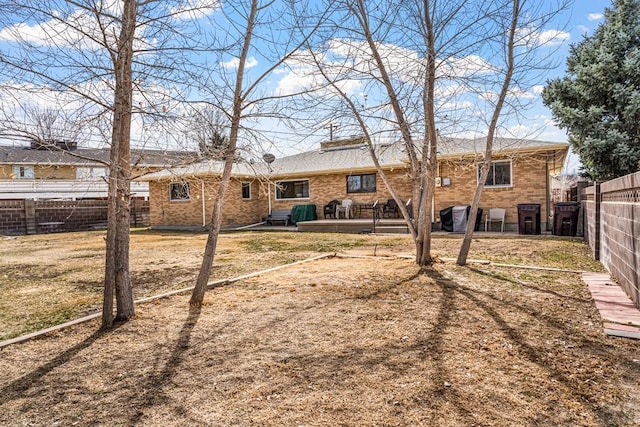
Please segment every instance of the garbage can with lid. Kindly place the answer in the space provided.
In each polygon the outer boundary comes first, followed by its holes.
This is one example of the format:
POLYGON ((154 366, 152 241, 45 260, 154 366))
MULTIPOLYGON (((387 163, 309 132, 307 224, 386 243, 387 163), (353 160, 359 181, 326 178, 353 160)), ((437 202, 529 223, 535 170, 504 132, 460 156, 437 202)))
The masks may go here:
POLYGON ((537 235, 541 234, 540 209, 540 204, 531 203, 517 204, 518 212, 518 228, 519 234, 530 234, 537 235))
POLYGON ((579 202, 561 202, 555 204, 554 209, 553 234, 563 236, 576 236, 577 233, 578 217, 580 206, 579 202))

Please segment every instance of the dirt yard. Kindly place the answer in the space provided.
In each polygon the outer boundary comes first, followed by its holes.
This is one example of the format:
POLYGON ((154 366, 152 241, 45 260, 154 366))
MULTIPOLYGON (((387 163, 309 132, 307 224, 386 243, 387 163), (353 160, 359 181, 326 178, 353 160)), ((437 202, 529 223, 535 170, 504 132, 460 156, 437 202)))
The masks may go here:
MULTIPOLYGON (((137 318, 107 333, 98 333, 99 322, 90 322, 0 350, 0 425, 61 425, 379 426, 640 426, 640 342, 604 337, 600 319, 579 274, 479 265, 459 267, 450 262, 437 263, 432 269, 419 270, 411 260, 392 256, 413 252, 407 237, 322 235, 291 233, 247 233, 222 236, 214 274, 217 278, 230 277, 321 254, 339 254, 335 257, 305 263, 208 291, 203 309, 189 312, 188 294, 137 305, 137 318)), ((103 243, 100 233, 79 233, 72 235, 32 236, 2 241, 0 257, 0 328, 6 336, 14 336, 34 309, 66 303, 69 312, 89 312, 98 304, 103 243)), ((132 268, 138 297, 192 284, 204 243, 203 234, 137 232, 132 237, 132 268)), ((559 239, 476 238, 470 258, 580 270, 600 269, 580 242, 559 239)), ((460 238, 440 237, 434 239, 434 252, 441 257, 455 257, 460 238)))

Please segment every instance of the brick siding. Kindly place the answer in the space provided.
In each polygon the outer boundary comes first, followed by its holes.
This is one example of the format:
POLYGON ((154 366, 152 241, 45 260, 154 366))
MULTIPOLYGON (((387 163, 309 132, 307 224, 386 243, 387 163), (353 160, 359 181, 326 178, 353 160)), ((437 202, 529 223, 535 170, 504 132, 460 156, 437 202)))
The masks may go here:
MULTIPOLYGON (((537 203, 541 205, 541 216, 542 230, 546 229, 548 206, 546 157, 542 155, 531 155, 512 159, 512 186, 507 188, 485 188, 479 205, 486 213, 490 207, 506 208, 506 228, 516 230, 518 221, 517 203, 537 203)), ((211 178, 205 181, 190 180, 190 201, 169 201, 169 181, 150 182, 151 226, 203 226, 203 208, 202 203, 203 185, 206 211, 204 224, 208 223, 211 215, 212 197, 217 188, 217 179, 211 178)), ((347 193, 347 173, 289 177, 279 177, 276 181, 295 180, 309 180, 309 197, 301 199, 275 200, 274 185, 270 185, 272 209, 290 209, 297 204, 315 204, 318 218, 323 218, 323 207, 331 200, 351 199, 355 203, 371 203, 377 199, 382 203, 391 197, 380 176, 376 176, 376 193, 347 193)), ((435 195, 435 210, 437 218, 440 210, 450 206, 470 204, 476 187, 476 164, 468 160, 443 161, 440 166, 440 176, 451 178, 451 185, 437 188, 435 195)), ((233 179, 230 186, 223 214, 223 224, 248 224, 261 221, 268 211, 267 184, 256 180, 252 182, 252 201, 241 200, 241 181, 233 179)), ((411 199, 411 187, 410 178, 406 170, 396 168, 387 172, 387 176, 403 201, 411 199)), ((364 211, 364 215, 371 215, 370 211, 364 211)))
MULTIPOLYGON (((189 181, 190 199, 185 201, 171 201, 169 195, 169 181, 150 182, 149 188, 150 196, 150 221, 152 226, 183 226, 200 227, 209 223, 212 215, 213 207, 213 200, 218 189, 218 178, 209 178, 211 179, 189 181)), ((239 224, 250 224, 260 222, 268 212, 268 206, 266 184, 255 179, 238 180, 234 179, 230 182, 223 211, 222 225, 239 224), (245 201, 242 197, 242 182, 251 182, 251 199, 245 201)))
MULTIPOLYGON (((532 155, 512 158, 512 186, 503 188, 499 187, 485 187, 482 194, 479 207, 483 209, 484 216, 490 208, 506 208, 505 223, 505 228, 509 230, 517 230, 518 218, 517 204, 532 203, 541 204, 541 229, 546 230, 549 211, 547 199, 547 183, 546 159, 544 155, 532 155)), ((477 167, 475 163, 463 160, 457 161, 443 161, 440 165, 440 176, 451 178, 451 185, 436 188, 435 197, 435 206, 436 214, 445 207, 459 205, 470 205, 477 185, 477 167)))

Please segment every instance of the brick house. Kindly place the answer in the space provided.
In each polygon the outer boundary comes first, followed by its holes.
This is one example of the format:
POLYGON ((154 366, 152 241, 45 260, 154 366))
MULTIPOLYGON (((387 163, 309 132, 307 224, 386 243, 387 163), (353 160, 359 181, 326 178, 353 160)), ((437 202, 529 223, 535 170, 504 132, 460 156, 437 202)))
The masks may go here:
MULTIPOLYGON (((390 195, 377 173, 366 147, 360 137, 322 143, 319 149, 277 159, 269 167, 263 162, 239 162, 235 164, 223 214, 223 225, 260 223, 270 209, 290 209, 297 204, 315 204, 318 217, 322 217, 322 207, 332 200, 352 199, 354 203, 386 202, 390 195)), ((517 205, 521 203, 540 203, 542 229, 546 230, 551 211, 551 186, 552 176, 560 173, 568 150, 568 144, 530 140, 496 139, 491 172, 479 206, 487 212, 490 207, 506 208, 506 230, 517 230, 518 214, 517 205)), ((158 228, 204 227, 211 217, 211 202, 222 168, 222 162, 206 161, 187 166, 153 173, 140 179, 149 182, 151 226, 158 228)), ((484 146, 484 139, 450 139, 439 141, 438 174, 436 182, 434 221, 439 222, 438 213, 444 207, 470 204, 477 183, 478 169, 484 146)), ((401 143, 376 144, 376 152, 385 172, 403 200, 411 198, 405 153, 401 143)))

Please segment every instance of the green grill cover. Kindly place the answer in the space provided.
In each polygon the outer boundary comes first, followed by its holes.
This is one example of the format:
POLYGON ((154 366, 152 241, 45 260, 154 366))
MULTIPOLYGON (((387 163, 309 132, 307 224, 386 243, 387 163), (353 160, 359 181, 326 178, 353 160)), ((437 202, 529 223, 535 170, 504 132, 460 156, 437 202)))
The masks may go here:
POLYGON ((302 204, 300 205, 294 205, 292 208, 292 222, 295 224, 299 222, 315 220, 317 219, 316 210, 316 204, 302 204))

